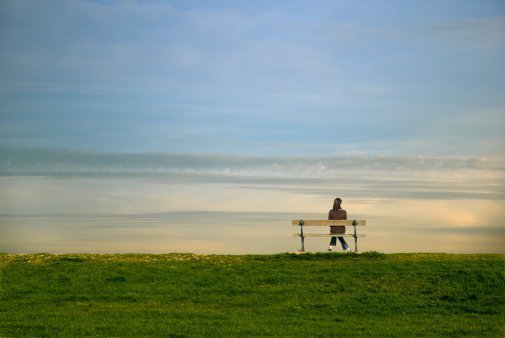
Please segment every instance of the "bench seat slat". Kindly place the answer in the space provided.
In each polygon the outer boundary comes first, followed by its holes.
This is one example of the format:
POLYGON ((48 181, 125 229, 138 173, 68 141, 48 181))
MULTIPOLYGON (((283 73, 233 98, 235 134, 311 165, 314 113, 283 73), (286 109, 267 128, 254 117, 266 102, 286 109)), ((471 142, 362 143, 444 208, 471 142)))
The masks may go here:
MULTIPOLYGON (((304 237, 354 237, 354 235, 352 234, 304 234, 304 237)), ((296 233, 291 237, 301 237, 301 235, 300 233, 296 233)), ((357 234, 357 237, 367 237, 366 234, 357 234)))
MULTIPOLYGON (((353 226, 353 221, 355 220, 303 220, 304 222, 304 226, 353 226)), ((356 225, 361 226, 365 226, 366 224, 366 220, 356 220, 356 225)), ((292 225, 295 226, 299 226, 300 224, 299 225, 300 220, 292 220, 292 225)))

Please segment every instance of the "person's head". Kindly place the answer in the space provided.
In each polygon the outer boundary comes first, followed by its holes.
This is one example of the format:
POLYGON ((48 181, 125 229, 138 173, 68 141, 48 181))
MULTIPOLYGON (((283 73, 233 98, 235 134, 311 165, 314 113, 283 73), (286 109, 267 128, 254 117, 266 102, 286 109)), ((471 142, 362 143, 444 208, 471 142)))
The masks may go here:
POLYGON ((336 198, 334 201, 333 209, 337 210, 340 209, 341 209, 342 199, 340 198, 336 198))

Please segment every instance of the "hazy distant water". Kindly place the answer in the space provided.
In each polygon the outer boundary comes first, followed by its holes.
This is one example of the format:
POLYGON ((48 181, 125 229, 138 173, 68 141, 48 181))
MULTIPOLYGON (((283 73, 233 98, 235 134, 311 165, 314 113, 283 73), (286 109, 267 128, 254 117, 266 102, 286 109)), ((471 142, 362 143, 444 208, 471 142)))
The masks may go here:
MULTIPOLYGON (((154 253, 179 252, 234 254, 255 253, 274 253, 298 250, 300 246, 300 240, 291 236, 300 228, 289 224, 291 219, 325 219, 323 214, 204 212, 173 212, 160 214, 81 216, 76 215, 62 216, 0 216, 1 231, 0 248, 2 252, 23 253, 40 252, 63 253, 89 252, 96 253, 114 253, 143 252, 154 253)), ((422 225, 432 221, 428 219, 376 219, 367 217, 368 226, 359 229, 369 236, 359 239, 358 247, 360 251, 401 252, 442 252, 465 253, 474 252, 505 253, 504 239, 505 231, 503 227, 484 226, 468 227, 452 227, 439 224, 428 227, 422 225)), ((307 251, 325 251, 329 238, 307 238, 305 246, 307 251)), ((326 232, 326 228, 306 228, 305 232, 326 232)), ((353 238, 346 238, 350 245, 354 248, 353 238)))

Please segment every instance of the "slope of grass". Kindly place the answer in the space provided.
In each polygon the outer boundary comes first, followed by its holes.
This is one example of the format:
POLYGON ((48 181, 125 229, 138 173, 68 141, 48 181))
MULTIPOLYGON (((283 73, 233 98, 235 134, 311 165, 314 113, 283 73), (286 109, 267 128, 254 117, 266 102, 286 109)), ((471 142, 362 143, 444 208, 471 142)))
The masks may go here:
POLYGON ((401 254, 389 255, 375 253, 347 254, 328 254, 233 256, 178 254, 156 255, 0 255, 1 281, 0 336, 175 336, 327 336, 332 335, 355 336, 478 336, 505 337, 505 255, 491 255, 401 254))

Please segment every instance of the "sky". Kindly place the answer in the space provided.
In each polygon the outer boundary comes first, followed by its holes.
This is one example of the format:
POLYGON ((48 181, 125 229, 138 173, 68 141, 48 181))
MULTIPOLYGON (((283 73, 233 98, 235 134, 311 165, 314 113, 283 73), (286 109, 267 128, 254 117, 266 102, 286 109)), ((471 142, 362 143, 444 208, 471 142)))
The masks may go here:
POLYGON ((4 1, 0 7, 1 141, 4 145, 77 149, 102 152, 174 152, 270 155, 335 155, 350 154, 434 156, 503 156, 505 137, 502 129, 505 118, 505 38, 505 4, 501 1, 416 1, 406 4, 402 1, 320 1, 316 4, 309 1, 70 1, 65 2, 43 1, 4 1))
MULTIPOLYGON (((191 211, 223 212, 210 218, 233 223, 235 212, 282 213, 282 217, 297 217, 305 213, 324 219, 335 197, 342 196, 350 213, 391 227, 390 232, 406 224, 419 235, 428 219, 434 227, 489 229, 481 244, 472 244, 468 231, 447 234, 451 239, 463 234, 466 240, 447 250, 457 252, 496 252, 505 241, 505 94, 505 2, 499 1, 103 1, 70 0, 62 2, 18 0, 0 2, 0 230, 4 232, 0 251, 107 250, 76 239, 75 232, 44 232, 44 239, 60 236, 59 242, 33 239, 34 217, 53 217, 123 215, 112 223, 126 222, 124 215, 155 214, 166 221, 167 213, 176 213, 179 224, 199 223, 191 211)), ((407 241, 417 250, 430 250, 400 237, 387 248, 370 241, 369 246, 380 251, 408 251, 407 241)), ((258 248, 232 249, 229 242, 207 246, 204 235, 199 252, 252 252, 258 248)), ((154 246, 148 239, 142 245, 126 246, 117 241, 115 250, 148 250, 154 246)), ((188 240, 193 240, 187 228, 175 228, 188 240)), ((264 214, 270 225, 281 221, 264 214)), ((243 239, 252 234, 237 232, 235 238, 243 239)), ((180 242, 173 250, 183 250, 187 242, 180 242)), ((104 221, 88 219, 89 226, 104 221)), ((263 251, 276 251, 273 243, 263 251)), ((276 238, 286 237, 282 230, 276 238)))

